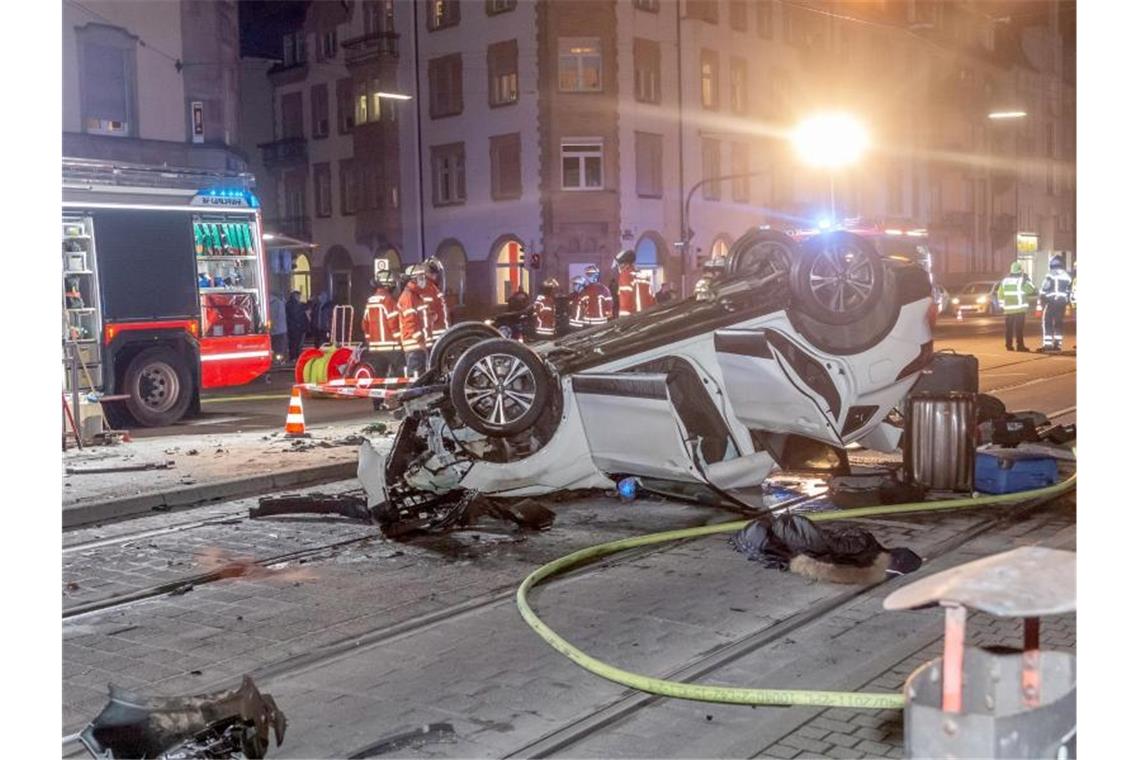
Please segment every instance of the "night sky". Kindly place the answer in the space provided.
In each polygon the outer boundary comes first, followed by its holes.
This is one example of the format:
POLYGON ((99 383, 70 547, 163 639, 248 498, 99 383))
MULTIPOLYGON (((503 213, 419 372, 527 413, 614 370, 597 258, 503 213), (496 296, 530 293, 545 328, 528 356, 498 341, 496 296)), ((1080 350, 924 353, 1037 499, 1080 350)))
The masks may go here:
POLYGON ((239 7, 240 44, 242 56, 250 56, 279 59, 282 54, 281 41, 284 34, 291 26, 302 21, 310 0, 240 0, 239 7))

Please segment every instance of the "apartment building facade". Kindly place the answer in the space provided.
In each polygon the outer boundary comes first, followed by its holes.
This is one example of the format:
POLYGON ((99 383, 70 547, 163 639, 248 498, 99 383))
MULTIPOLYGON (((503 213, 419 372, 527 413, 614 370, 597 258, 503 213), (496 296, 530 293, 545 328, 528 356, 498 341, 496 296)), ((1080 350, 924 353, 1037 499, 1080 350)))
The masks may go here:
POLYGON ((722 252, 751 225, 808 227, 824 216, 856 216, 929 228, 936 274, 950 285, 1004 270, 1020 246, 1073 251, 1074 87, 1062 67, 1071 57, 1061 33, 1060 2, 1034 3, 1035 15, 998 2, 776 2, 769 0, 518 0, 380 2, 314 3, 301 32, 307 56, 335 28, 338 44, 322 64, 273 74, 282 140, 297 139, 283 121, 322 107, 322 84, 338 114, 326 137, 309 139, 306 156, 276 178, 292 229, 321 244, 312 270, 335 291, 333 269, 351 267, 355 295, 379 257, 401 265, 435 254, 445 263, 452 307, 475 313, 502 303, 519 287, 533 292, 546 276, 566 282, 592 263, 607 269, 617 251, 632 247, 655 278, 690 287, 702 259, 722 252), (801 119, 826 108, 851 111, 867 123, 875 147, 854 167, 829 173, 804 166, 791 151, 787 137, 801 119), (1022 109, 1027 116, 1005 122, 987 118, 994 110, 1022 109), (412 96, 411 102, 372 97, 382 90, 412 96))
POLYGON ((62 4, 63 156, 152 165, 243 172, 247 167, 244 155, 238 149, 239 54, 237 4, 234 0, 187 0, 148 4, 107 0, 84 2, 62 4))

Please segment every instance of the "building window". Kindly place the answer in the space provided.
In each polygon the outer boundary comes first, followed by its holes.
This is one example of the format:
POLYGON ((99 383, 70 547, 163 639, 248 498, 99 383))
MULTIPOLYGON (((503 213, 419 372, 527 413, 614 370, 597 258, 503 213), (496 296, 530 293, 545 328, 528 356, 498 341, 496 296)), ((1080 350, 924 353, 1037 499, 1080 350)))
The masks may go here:
POLYGON ((355 89, 355 106, 354 125, 360 126, 368 122, 368 101, 367 86, 365 82, 361 81, 356 84, 355 89))
POLYGON ((364 31, 365 35, 375 35, 380 34, 382 14, 380 2, 373 0, 363 2, 363 13, 364 31))
POLYGON ((351 78, 343 78, 336 81, 336 94, 337 112, 338 134, 350 134, 353 124, 353 109, 352 82, 351 78))
POLYGON ((339 161, 341 205, 341 215, 354 215, 358 206, 359 180, 353 158, 339 161))
POLYGON ((361 184, 365 197, 362 204, 362 208, 379 209, 383 204, 383 180, 381 166, 375 163, 371 163, 362 168, 367 177, 362 178, 361 184))
POLYGON ((663 162, 663 135, 641 132, 635 132, 636 174, 636 190, 639 197, 654 198, 661 198, 663 194, 662 166, 663 162))
POLYGON ((283 94, 281 100, 281 115, 282 139, 295 139, 304 137, 303 122, 303 112, 302 93, 299 91, 283 94))
POLYGON ((485 0, 485 7, 487 15, 494 15, 511 11, 515 9, 517 5, 517 0, 485 0))
POLYGON ((701 98, 702 106, 707 109, 715 110, 719 108, 719 57, 716 52, 704 49, 701 52, 700 64, 701 98))
POLYGON ((453 54, 429 60, 428 69, 430 113, 432 119, 460 114, 463 109, 462 74, 462 58, 460 53, 453 54))
POLYGON ((517 41, 513 39, 506 41, 492 44, 487 47, 487 56, 489 104, 493 107, 512 104, 518 102, 518 48, 517 41))
POLYGON ((773 23, 773 0, 755 0, 756 14, 756 29, 759 36, 766 39, 772 39, 773 23))
MULTIPOLYGON (((702 180, 709 180, 721 176, 721 147, 719 139, 702 138, 702 180)), ((706 182, 702 189, 702 197, 707 200, 721 200, 721 181, 706 182)))
POLYGON ((660 47, 658 42, 639 38, 635 38, 633 47, 634 59, 634 91, 636 100, 640 102, 655 103, 660 103, 660 47))
MULTIPOLYGON (((750 171, 750 153, 749 144, 742 142, 731 143, 731 172, 735 175, 747 175, 750 171)), ((739 176, 732 180, 732 194, 734 202, 741 203, 746 203, 750 201, 751 178, 747 176, 739 176)))
POLYGON ((329 133, 329 113, 328 90, 327 84, 322 83, 311 88, 310 93, 311 104, 312 134, 313 138, 326 138, 329 133))
POLYGON ((602 90, 602 66, 600 38, 594 37, 593 38, 559 38, 559 90, 565 92, 598 92, 602 90))
POLYGON ((746 59, 734 57, 730 59, 730 107, 734 113, 743 115, 748 112, 747 91, 747 63, 746 59))
POLYGON ((603 143, 601 139, 565 139, 561 145, 562 167, 562 190, 585 190, 600 189, 603 185, 603 143))
POLYGON ((307 213, 306 184, 305 169, 298 171, 288 172, 283 176, 284 222, 287 231, 300 233, 307 224, 307 213))
POLYGON ((747 31, 747 5, 745 0, 729 0, 729 24, 731 29, 742 32, 747 31))
POLYGON ((686 7, 686 17, 698 19, 713 24, 718 24, 718 0, 687 0, 686 7))
POLYGON ((318 163, 313 166, 315 209, 316 217, 331 217, 332 202, 331 191, 331 171, 329 163, 318 163))
POLYGON ((335 28, 321 33, 319 39, 318 60, 322 61, 335 59, 337 54, 337 32, 335 28))
POLYGON ((282 60, 285 67, 303 64, 307 62, 306 36, 303 32, 296 32, 283 35, 283 51, 282 60))
POLYGON ((369 122, 376 122, 380 121, 382 112, 382 104, 380 80, 377 76, 371 79, 369 118, 369 122))
POLYGON ((440 29, 457 25, 460 20, 460 5, 459 0, 427 0, 428 11, 427 16, 428 31, 434 31, 440 29))
POLYGON ((135 110, 137 80, 135 51, 138 39, 121 29, 99 25, 89 25, 77 30, 81 64, 81 96, 84 130, 89 133, 125 136, 137 134, 135 110))
POLYGON ((521 170, 521 140, 519 132, 505 135, 491 136, 490 141, 491 175, 491 196, 495 200, 518 199, 522 193, 521 170))
POLYGON ((433 146, 431 150, 433 173, 433 205, 438 206, 455 205, 464 203, 466 199, 465 178, 465 151, 464 142, 440 146, 433 146))
POLYGON ((636 9, 656 13, 659 11, 660 4, 658 0, 633 0, 633 4, 636 9))

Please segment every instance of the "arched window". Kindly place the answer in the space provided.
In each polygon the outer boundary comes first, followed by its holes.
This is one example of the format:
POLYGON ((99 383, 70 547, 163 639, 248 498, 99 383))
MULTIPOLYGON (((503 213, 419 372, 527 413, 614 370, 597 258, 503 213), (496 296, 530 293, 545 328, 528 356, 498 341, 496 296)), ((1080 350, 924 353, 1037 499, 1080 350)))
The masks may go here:
POLYGON ((729 245, 729 241, 723 237, 718 237, 713 243, 711 250, 711 258, 722 258, 727 256, 729 245))
POLYGON ((652 291, 656 292, 660 287, 664 278, 663 256, 659 242, 653 235, 647 234, 641 237, 635 248, 637 270, 650 273, 652 291))
POLYGON ((445 297, 449 306, 453 307, 466 305, 466 279, 467 257, 462 245, 452 239, 441 244, 436 253, 436 257, 442 263, 444 270, 445 297))
POLYGON ((532 293, 531 273, 526 265, 525 254, 522 244, 518 240, 507 239, 499 247, 495 255, 496 265, 494 270, 495 284, 495 304, 506 304, 511 294, 515 292, 521 288, 528 293, 532 293))
POLYGON ((309 259, 305 253, 297 254, 293 262, 293 270, 290 279, 290 284, 289 288, 290 292, 295 291, 299 291, 302 302, 307 302, 311 297, 311 267, 309 259))

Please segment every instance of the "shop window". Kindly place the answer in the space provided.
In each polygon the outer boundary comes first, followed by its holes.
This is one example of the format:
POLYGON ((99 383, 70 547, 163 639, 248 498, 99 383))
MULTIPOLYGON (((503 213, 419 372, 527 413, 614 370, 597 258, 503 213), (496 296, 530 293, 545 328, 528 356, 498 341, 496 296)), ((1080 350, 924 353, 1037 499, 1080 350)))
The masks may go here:
POLYGON ((662 168, 663 162, 663 135, 641 132, 635 132, 636 172, 636 186, 638 197, 661 198, 663 194, 662 168))
MULTIPOLYGON (((711 180, 722 175, 721 168, 721 145, 719 140, 707 138, 702 138, 701 144, 702 152, 702 180, 711 180)), ((721 200, 721 181, 708 181, 702 188, 702 197, 707 200, 721 200)))
POLYGON ((719 108, 719 55, 714 51, 702 49, 700 59, 701 105, 706 109, 715 110, 719 108))
POLYGON ((460 114, 463 110, 462 69, 462 58, 460 53, 453 54, 429 60, 428 67, 429 93, 429 106, 431 118, 438 118, 460 114))
POLYGON ((492 107, 512 104, 518 102, 518 50, 517 41, 513 39, 493 44, 487 47, 487 64, 489 80, 488 85, 489 103, 492 107))
POLYGON ((603 144, 600 139, 579 140, 564 140, 561 146, 562 168, 562 190, 590 190, 603 188, 603 144))
POLYGON ((460 20, 460 5, 459 0, 427 0, 427 23, 429 31, 434 31, 440 29, 457 25, 460 20))
POLYGON ((496 286, 496 304, 506 304, 511 295, 521 289, 526 292, 531 292, 531 272, 526 265, 524 248, 518 241, 510 240, 502 245, 497 253, 495 270, 496 286))
POLYGON ((658 42, 639 38, 634 38, 634 89, 635 99, 640 102, 655 103, 660 103, 660 47, 658 42))
POLYGON ((602 88, 602 66, 600 37, 583 37, 581 38, 559 38, 559 90, 565 92, 600 92, 602 88))
POLYGON ((448 145, 431 147, 433 174, 433 204, 437 206, 456 205, 466 203, 465 174, 465 147, 462 142, 448 145))
POLYGON ((516 199, 521 197, 521 141, 518 133, 490 137, 491 173, 491 195, 494 200, 516 199))
POLYGON ((329 163, 319 163, 313 165, 314 192, 316 217, 331 217, 332 202, 331 193, 331 171, 329 163))

